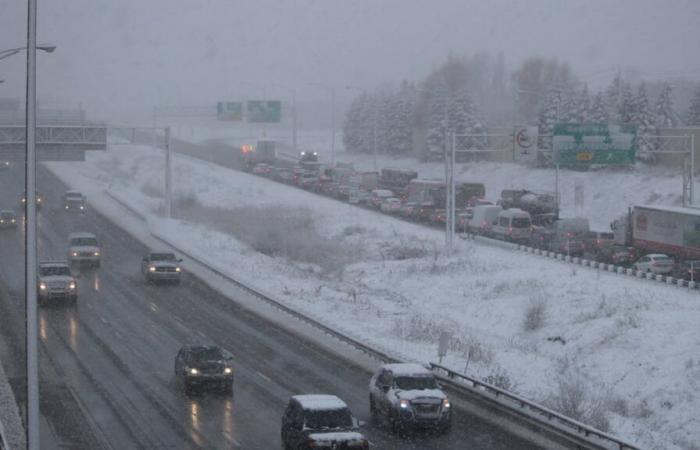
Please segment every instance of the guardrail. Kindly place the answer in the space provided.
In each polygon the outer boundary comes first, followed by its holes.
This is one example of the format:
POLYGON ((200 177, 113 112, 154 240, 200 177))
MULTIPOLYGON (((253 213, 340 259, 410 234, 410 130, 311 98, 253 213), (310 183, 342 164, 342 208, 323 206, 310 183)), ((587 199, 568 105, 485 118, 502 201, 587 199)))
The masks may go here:
POLYGON ((669 286, 686 287, 691 290, 700 290, 700 282, 686 280, 668 275, 656 274, 652 272, 646 272, 627 267, 604 263, 578 257, 574 257, 560 253, 545 250, 523 245, 516 245, 518 250, 569 263, 630 277, 658 282, 669 286))
POLYGON ((553 425, 558 425, 568 427, 574 432, 585 437, 593 437, 602 441, 613 444, 620 450, 640 450, 639 448, 601 431, 572 419, 548 408, 542 406, 522 397, 472 377, 454 371, 441 365, 431 362, 430 365, 432 371, 453 382, 452 386, 463 384, 499 399, 513 403, 513 407, 523 410, 527 410, 537 415, 540 420, 547 422, 553 425))
MULTIPOLYGON (((608 434, 569 418, 517 395, 432 362, 429 363, 431 370, 456 391, 463 392, 465 388, 470 387, 475 390, 470 394, 476 394, 491 400, 494 398, 508 401, 511 404, 499 403, 500 407, 528 419, 537 421, 539 427, 557 435, 566 435, 568 440, 575 443, 576 448, 611 449, 610 444, 621 450, 640 450, 639 448, 608 434), (581 441, 585 441, 585 447, 581 447, 581 441), (595 442, 591 439, 595 439, 603 442, 595 442)), ((250 294, 291 316, 380 361, 389 363, 406 362, 385 351, 379 350, 374 346, 361 341, 328 326, 323 323, 276 300, 271 296, 248 284, 236 279, 214 267, 208 262, 185 250, 149 229, 152 237, 173 248, 191 260, 196 262, 250 294)), ((148 224, 147 217, 107 189, 107 195, 148 224)))

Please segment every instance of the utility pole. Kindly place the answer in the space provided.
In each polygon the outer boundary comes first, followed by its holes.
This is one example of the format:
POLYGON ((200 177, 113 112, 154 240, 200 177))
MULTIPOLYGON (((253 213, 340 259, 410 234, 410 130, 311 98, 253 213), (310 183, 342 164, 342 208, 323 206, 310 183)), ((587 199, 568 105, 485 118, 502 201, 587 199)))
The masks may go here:
POLYGON ((36 156, 35 145, 36 123, 36 32, 37 0, 28 0, 27 51, 26 115, 25 132, 26 151, 25 158, 26 223, 25 242, 25 287, 26 309, 26 358, 27 380, 27 446, 29 450, 40 450, 39 420, 40 421, 38 378, 38 320, 36 279, 37 281, 37 226, 36 203, 36 156))

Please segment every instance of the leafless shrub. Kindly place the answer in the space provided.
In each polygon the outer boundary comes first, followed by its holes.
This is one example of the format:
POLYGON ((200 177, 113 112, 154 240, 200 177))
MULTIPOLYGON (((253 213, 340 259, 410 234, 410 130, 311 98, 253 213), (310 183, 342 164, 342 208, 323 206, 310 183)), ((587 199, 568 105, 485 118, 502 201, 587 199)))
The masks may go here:
POLYGON ((610 411, 616 414, 620 415, 624 417, 628 417, 630 413, 628 402, 623 398, 619 396, 613 396, 608 399, 608 404, 607 406, 610 411))
POLYGON ((601 395, 592 392, 580 376, 569 377, 559 379, 557 391, 548 397, 544 403, 549 407, 568 417, 586 424, 605 432, 610 431, 610 424, 607 412, 605 398, 601 395))
POLYGON ((531 298, 529 305, 526 310, 523 325, 525 331, 534 331, 541 328, 545 323, 547 312, 547 304, 545 299, 541 297, 531 298))
POLYGON ((197 208, 202 206, 197 197, 192 193, 187 192, 187 193, 180 192, 176 194, 174 203, 174 207, 178 210, 197 208))
POLYGON ((151 180, 147 180, 141 187, 141 192, 146 195, 153 198, 162 198, 164 194, 163 187, 155 183, 151 180))
POLYGON ((362 234, 366 232, 366 228, 363 227, 359 225, 350 225, 343 228, 341 235, 345 237, 346 237, 358 234, 362 234))
POLYGON ((511 380, 509 375, 503 368, 497 367, 490 374, 483 378, 483 381, 487 383, 510 392, 514 392, 518 386, 511 380))
POLYGON ((232 209, 214 208, 201 205, 194 196, 182 195, 175 208, 176 217, 195 222, 209 224, 220 231, 234 236, 258 252, 271 256, 287 258, 292 261, 318 266, 326 274, 340 275, 356 254, 351 248, 337 241, 324 237, 317 231, 312 213, 306 209, 292 208, 279 206, 259 207, 243 207, 232 209))
POLYGON ((649 417, 653 414, 653 410, 649 406, 646 399, 638 403, 632 410, 630 414, 632 417, 640 419, 649 417))
POLYGON ((387 244, 380 250, 384 260, 404 260, 422 258, 428 255, 428 250, 424 241, 416 240, 409 240, 401 238, 399 244, 387 244))

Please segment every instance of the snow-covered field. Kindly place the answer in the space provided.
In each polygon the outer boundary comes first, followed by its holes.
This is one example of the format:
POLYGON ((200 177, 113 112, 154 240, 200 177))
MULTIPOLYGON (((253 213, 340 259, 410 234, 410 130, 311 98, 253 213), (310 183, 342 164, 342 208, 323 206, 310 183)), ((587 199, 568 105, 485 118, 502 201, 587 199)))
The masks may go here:
MULTIPOLYGON (((700 439, 700 426, 694 414, 700 409, 700 356, 697 351, 700 340, 700 297, 697 293, 574 266, 489 245, 459 240, 455 254, 444 255, 442 233, 301 191, 257 177, 179 156, 174 159, 174 183, 179 194, 211 207, 235 208, 248 205, 297 207, 310 209, 319 233, 345 247, 354 256, 341 274, 328 274, 312 266, 260 254, 233 237, 202 224, 159 218, 158 186, 162 184, 163 154, 147 147, 121 146, 105 152, 91 152, 85 163, 47 163, 48 167, 68 184, 83 189, 109 189, 149 217, 150 227, 219 267, 227 267, 232 276, 258 286, 293 307, 321 318, 327 323, 417 361, 437 361, 437 342, 441 330, 452 332, 452 345, 443 363, 457 370, 494 381, 537 401, 560 399, 559 385, 570 395, 580 388, 586 393, 585 408, 600 406, 610 420, 611 432, 649 449, 691 449, 700 439), (414 256, 399 260, 398 255, 412 252, 414 256)), ((469 169, 489 183, 516 181, 514 166, 492 164, 469 169)), ((667 187, 652 179, 653 189, 671 193, 671 180, 667 187)), ((595 197, 601 178, 585 193, 595 197)), ((531 177, 544 185, 545 173, 531 177)), ((613 212, 614 205, 600 210, 613 212)), ((621 185, 611 181, 606 186, 621 185)))

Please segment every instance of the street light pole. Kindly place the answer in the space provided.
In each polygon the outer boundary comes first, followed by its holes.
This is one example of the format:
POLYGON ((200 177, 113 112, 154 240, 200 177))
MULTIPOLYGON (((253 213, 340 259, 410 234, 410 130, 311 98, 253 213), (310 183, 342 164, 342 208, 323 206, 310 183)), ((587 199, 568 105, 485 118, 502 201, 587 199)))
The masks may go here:
MULTIPOLYGON (((39 416, 38 363, 38 322, 36 282, 37 276, 36 181, 36 160, 35 145, 36 123, 36 32, 37 0, 28 0, 26 96, 26 109, 25 136, 26 149, 25 158, 26 223, 25 242, 25 287, 26 309, 26 339, 27 399, 27 449, 40 450, 39 416)), ((10 56, 22 49, 15 49, 4 55, 0 55, 0 59, 10 56)))

